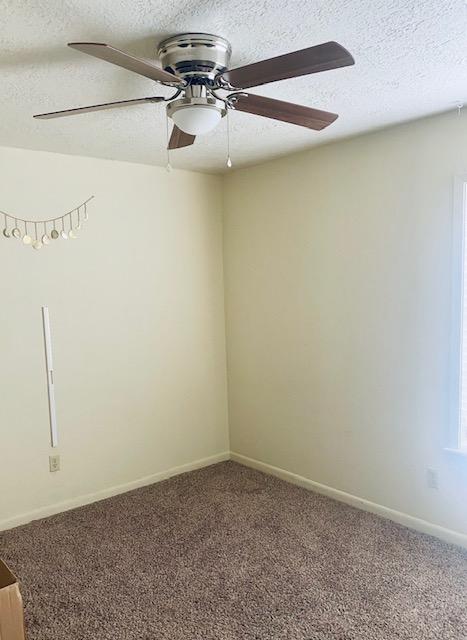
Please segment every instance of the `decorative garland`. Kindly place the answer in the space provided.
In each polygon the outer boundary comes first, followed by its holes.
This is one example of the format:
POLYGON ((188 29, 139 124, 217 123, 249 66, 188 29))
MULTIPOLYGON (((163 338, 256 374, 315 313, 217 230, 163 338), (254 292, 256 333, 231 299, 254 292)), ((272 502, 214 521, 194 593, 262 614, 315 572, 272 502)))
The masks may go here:
POLYGON ((3 230, 3 237, 21 240, 24 245, 31 246, 37 250, 41 249, 44 245, 49 245, 51 240, 55 240, 59 238, 65 239, 78 237, 76 232, 80 230, 83 222, 88 220, 87 204, 95 197, 92 196, 77 207, 59 217, 42 220, 28 220, 16 217, 0 210, 0 215, 3 215, 5 226, 3 230), (34 229, 33 236, 28 232, 32 229, 34 229))

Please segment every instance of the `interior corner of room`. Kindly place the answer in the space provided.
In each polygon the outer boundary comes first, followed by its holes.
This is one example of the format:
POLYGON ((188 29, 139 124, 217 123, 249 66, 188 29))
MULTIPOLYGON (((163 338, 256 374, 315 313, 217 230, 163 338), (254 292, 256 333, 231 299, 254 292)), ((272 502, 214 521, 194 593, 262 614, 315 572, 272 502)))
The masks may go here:
MULTIPOLYGON (((422 60, 418 76, 395 77, 380 85, 367 66, 380 60, 352 37, 359 108, 372 87, 389 101, 383 113, 369 100, 367 126, 347 102, 352 94, 348 78, 354 59, 320 24, 323 46, 332 46, 337 80, 317 89, 323 108, 341 111, 342 124, 335 113, 283 102, 287 81, 308 105, 310 81, 258 65, 276 87, 251 94, 260 45, 247 47, 249 33, 229 17, 233 44, 246 46, 239 69, 226 66, 235 47, 224 37, 195 32, 168 37, 174 17, 159 26, 158 69, 149 60, 149 39, 127 43, 131 55, 100 42, 72 42, 64 53, 37 45, 34 78, 25 69, 26 49, 6 54, 0 68, 5 77, 6 125, 0 124, 0 230, 0 335, 0 638, 2 602, 20 602, 13 615, 22 617, 21 588, 31 640, 63 640, 70 630, 92 640, 83 611, 90 606, 94 628, 115 634, 127 617, 131 632, 183 640, 194 638, 319 638, 359 640, 466 638, 467 620, 460 596, 467 576, 467 338, 466 308, 467 111, 453 95, 457 74, 446 76, 446 101, 428 92, 422 60), (102 86, 102 104, 51 112, 25 99, 16 115, 12 106, 30 76, 35 102, 44 99, 38 80, 56 85, 63 71, 65 92, 80 105, 86 68, 94 90, 102 86), (70 587, 51 590, 49 599, 37 589, 55 572, 70 572, 70 587), (162 95, 131 99, 131 82, 159 82, 162 95), (87 552, 97 569, 92 581, 74 561, 87 552), (76 51, 101 59, 102 68, 74 63, 76 51), (112 548, 123 574, 135 573, 127 585, 114 578, 112 548), (212 51, 212 60, 186 60, 191 47, 212 51), (110 76, 119 92, 106 85, 104 61, 123 67, 110 76), (409 79, 426 99, 416 110, 409 79), (151 116, 124 110, 144 102, 151 116), (96 593, 103 595, 98 608, 89 604, 96 593), (141 607, 133 595, 136 582, 141 590, 141 607), (98 541, 109 534, 108 554, 98 541), (389 90, 401 97, 400 110, 389 90), (101 585, 115 579, 108 593, 101 585)), ((194 24, 192 1, 175 18, 194 24)), ((25 25, 43 24, 43 17, 20 13, 25 25)), ((117 15, 143 19, 119 3, 117 15)), ((441 19, 433 1, 429 18, 435 26, 441 19)), ((249 8, 253 28, 260 29, 257 12, 249 8)), ((95 37, 80 18, 81 36, 95 37)), ((408 56, 418 36, 406 36, 408 56)), ((400 19, 392 37, 402 42, 400 19)), ((394 24, 381 5, 381 19, 394 24)), ((50 9, 55 30, 62 23, 50 9)), ((448 31, 437 43, 443 53, 448 31)))
POLYGON ((465 536, 466 465, 449 453, 449 428, 452 379, 453 293, 451 289, 455 185, 463 159, 457 140, 466 130, 464 116, 448 113, 331 144, 219 176, 176 171, 172 174, 147 166, 10 148, 0 149, 4 179, 10 187, 2 196, 7 207, 21 211, 30 207, 41 190, 44 211, 64 203, 70 192, 82 196, 74 181, 76 173, 100 197, 99 212, 78 245, 57 248, 61 264, 46 258, 37 270, 32 257, 5 243, 3 254, 2 370, 4 445, 9 454, 2 462, 2 526, 13 524, 132 487, 189 465, 234 454, 289 472, 359 499, 465 536), (62 466, 59 476, 48 473, 48 414, 40 311, 45 301, 50 308, 54 335, 58 421, 60 425, 62 466), (49 175, 55 175, 55 190, 44 193, 40 186, 49 175), (439 482, 435 490, 427 484, 427 470, 435 468, 439 482), (195 195, 188 213, 184 206, 183 187, 195 195), (29 191, 19 188, 26 178, 29 191))

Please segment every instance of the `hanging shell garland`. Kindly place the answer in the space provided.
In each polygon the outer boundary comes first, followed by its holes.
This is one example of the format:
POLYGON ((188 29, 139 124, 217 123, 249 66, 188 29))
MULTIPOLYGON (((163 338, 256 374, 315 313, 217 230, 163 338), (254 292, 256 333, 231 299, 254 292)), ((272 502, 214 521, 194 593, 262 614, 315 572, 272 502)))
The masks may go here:
POLYGON ((42 220, 27 220, 13 216, 0 210, 0 215, 3 215, 4 219, 3 237, 6 238, 21 240, 22 244, 30 246, 36 250, 40 250, 41 248, 50 244, 52 240, 73 238, 74 239, 78 237, 78 231, 82 228, 82 224, 88 220, 88 214, 87 205, 95 197, 93 195, 77 207, 59 217, 42 220))

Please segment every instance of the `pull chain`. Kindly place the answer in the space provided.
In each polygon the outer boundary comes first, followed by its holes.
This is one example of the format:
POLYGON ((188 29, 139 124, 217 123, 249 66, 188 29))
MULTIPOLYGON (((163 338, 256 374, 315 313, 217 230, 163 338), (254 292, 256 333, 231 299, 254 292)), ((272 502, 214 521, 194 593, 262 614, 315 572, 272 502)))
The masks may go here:
POLYGON ((170 159, 169 140, 169 119, 167 113, 166 114, 166 143, 167 150, 166 148, 167 154, 167 163, 166 168, 167 172, 171 172, 172 171, 172 167, 170 163, 170 159))
POLYGON ((227 107, 226 119, 227 129, 227 161, 226 163, 228 168, 232 168, 232 161, 230 155, 230 123, 229 112, 229 108, 227 107))

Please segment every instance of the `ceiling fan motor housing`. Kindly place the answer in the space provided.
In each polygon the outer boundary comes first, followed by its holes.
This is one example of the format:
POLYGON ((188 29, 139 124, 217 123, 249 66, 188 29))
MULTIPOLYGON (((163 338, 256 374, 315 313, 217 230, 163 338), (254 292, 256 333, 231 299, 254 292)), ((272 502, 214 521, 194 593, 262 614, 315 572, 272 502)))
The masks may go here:
POLYGON ((186 33, 174 36, 163 41, 159 45, 157 54, 165 70, 189 81, 194 84, 198 82, 202 84, 208 80, 213 81, 215 76, 225 71, 229 66, 231 54, 231 44, 225 39, 216 35, 201 33, 186 33))

